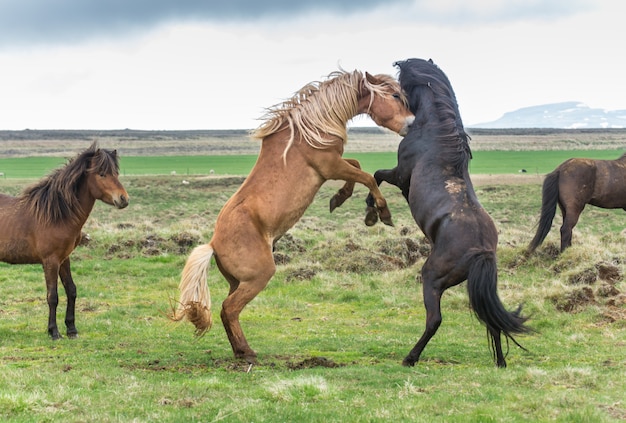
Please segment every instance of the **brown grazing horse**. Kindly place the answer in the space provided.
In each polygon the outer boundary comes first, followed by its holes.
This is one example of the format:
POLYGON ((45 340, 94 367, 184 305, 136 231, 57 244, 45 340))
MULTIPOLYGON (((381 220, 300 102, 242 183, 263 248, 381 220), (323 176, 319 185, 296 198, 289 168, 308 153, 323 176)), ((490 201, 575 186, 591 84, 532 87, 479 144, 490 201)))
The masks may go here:
MULTIPOLYGON (((511 312, 506 310, 497 294, 497 267, 496 252, 498 233, 493 221, 478 200, 469 175, 468 166, 471 155, 468 136, 464 130, 453 89, 447 77, 433 62, 420 59, 410 59, 396 64, 400 69, 399 79, 402 88, 407 95, 411 111, 415 112, 415 120, 408 133, 399 144, 397 168, 376 171, 374 176, 378 183, 385 181, 400 188, 409 205, 414 219, 431 244, 431 252, 422 269, 422 284, 424 303, 426 310, 426 328, 419 340, 402 362, 407 366, 413 366, 419 359, 422 352, 441 324, 441 298, 445 290, 466 281, 471 306, 478 319, 486 325, 497 367, 505 367, 506 363, 501 344, 501 334, 518 345, 512 334, 529 332, 519 310, 511 312)), ((373 199, 368 196, 367 202, 370 206, 373 199)))
POLYGON ((211 327, 210 295, 207 284, 207 270, 213 255, 220 271, 230 285, 229 295, 222 304, 221 318, 235 356, 254 363, 257 355, 249 346, 239 322, 239 315, 243 308, 265 288, 276 269, 272 252, 273 244, 297 222, 311 203, 322 184, 328 180, 343 180, 348 182, 331 201, 331 210, 342 203, 350 194, 355 181, 367 186, 375 199, 375 208, 384 222, 391 224, 391 217, 385 201, 373 177, 361 170, 358 161, 342 159, 347 134, 346 123, 356 115, 366 113, 378 124, 401 134, 405 134, 414 116, 407 108, 405 98, 396 80, 389 76, 364 74, 359 71, 332 73, 326 81, 306 85, 289 100, 270 109, 267 119, 252 135, 263 141, 257 162, 245 181, 224 206, 217 218, 213 236, 209 243, 195 248, 188 259, 183 271, 180 286, 181 295, 178 308, 171 317, 175 320, 186 318, 194 324, 199 336, 211 327))
POLYGON ((53 339, 61 338, 56 320, 56 312, 58 304, 58 279, 60 278, 67 296, 67 308, 65 321, 68 337, 76 337, 78 332, 75 325, 75 313, 76 287, 70 271, 70 255, 81 240, 81 230, 89 215, 97 199, 121 209, 128 205, 129 197, 126 191, 118 179, 119 166, 116 152, 99 149, 95 141, 88 149, 34 185, 26 188, 20 196, 16 197, 0 194, 0 261, 12 264, 42 264, 47 288, 47 300, 49 307, 48 332, 53 339))
POLYGON ((564 220, 560 229, 561 237, 561 252, 571 245, 572 237, 572 231, 578 220, 586 204, 608 209, 621 208, 626 210, 626 153, 616 160, 597 160, 582 158, 572 158, 562 163, 544 179, 542 190, 542 203, 540 219, 536 233, 528 248, 528 253, 532 253, 543 242, 550 230, 556 213, 557 203, 561 211, 564 220))

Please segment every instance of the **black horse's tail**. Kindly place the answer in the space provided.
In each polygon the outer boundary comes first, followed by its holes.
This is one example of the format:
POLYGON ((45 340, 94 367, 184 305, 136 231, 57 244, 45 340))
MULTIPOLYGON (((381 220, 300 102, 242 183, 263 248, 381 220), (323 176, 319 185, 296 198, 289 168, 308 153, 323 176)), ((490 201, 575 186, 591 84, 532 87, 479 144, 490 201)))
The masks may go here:
POLYGON ((501 332, 518 346, 524 349, 514 338, 512 334, 521 334, 533 332, 530 328, 523 324, 529 319, 521 315, 521 306, 515 311, 511 312, 506 310, 497 293, 497 269, 495 252, 490 251, 482 251, 470 257, 471 263, 469 268, 467 288, 472 309, 481 322, 485 324, 490 332, 501 332))
POLYGON ((543 183, 542 192, 542 200, 541 215, 536 233, 527 250, 527 254, 534 252, 537 247, 544 241, 551 228, 554 217, 556 213, 556 209, 559 197, 559 171, 557 169, 546 176, 543 183))

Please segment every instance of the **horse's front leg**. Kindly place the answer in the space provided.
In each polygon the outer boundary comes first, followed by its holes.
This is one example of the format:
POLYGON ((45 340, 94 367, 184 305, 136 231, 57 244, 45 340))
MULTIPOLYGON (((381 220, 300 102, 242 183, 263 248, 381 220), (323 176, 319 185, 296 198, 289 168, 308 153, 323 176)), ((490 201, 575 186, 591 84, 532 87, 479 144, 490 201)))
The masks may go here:
POLYGON ((388 225, 393 226, 390 212, 386 201, 378 187, 377 183, 373 176, 356 167, 344 159, 325 163, 326 167, 321 174, 327 179, 338 179, 343 180, 349 183, 360 183, 364 185, 370 190, 370 195, 378 217, 384 223, 388 225))
MULTIPOLYGON (((376 203, 374 198, 371 192, 369 193, 366 199, 366 209, 365 224, 368 226, 372 226, 377 223, 378 219, 378 211, 376 207, 376 203)), ((396 185, 396 173, 397 167, 392 169, 384 170, 379 170, 374 173, 374 178, 377 185, 378 186, 384 181, 391 184, 396 185)))
POLYGON ((62 338, 61 334, 59 332, 56 320, 56 314, 58 303, 58 291, 59 265, 58 261, 55 259, 50 260, 44 260, 42 265, 43 267, 47 290, 47 300, 49 308, 48 332, 52 339, 55 340, 62 338))
POLYGON ((77 296, 77 290, 71 274, 70 263, 70 258, 68 257, 65 261, 61 263, 59 270, 59 275, 65 290, 67 298, 67 305, 65 321, 68 337, 72 338, 76 338, 78 334, 75 324, 75 304, 77 296))
MULTIPOLYGON (((330 212, 332 213, 335 209, 343 204, 348 198, 352 196, 355 184, 355 182, 351 181, 346 181, 342 188, 340 188, 336 194, 330 199, 330 212)), ((360 163, 355 159, 343 159, 348 163, 358 169, 361 169, 360 163)))

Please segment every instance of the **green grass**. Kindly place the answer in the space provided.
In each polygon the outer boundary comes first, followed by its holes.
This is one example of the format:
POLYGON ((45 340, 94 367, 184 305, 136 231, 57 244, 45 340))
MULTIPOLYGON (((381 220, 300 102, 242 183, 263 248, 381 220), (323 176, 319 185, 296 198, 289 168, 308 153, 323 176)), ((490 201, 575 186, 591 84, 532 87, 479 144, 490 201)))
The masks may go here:
POLYGON ((504 174, 517 173, 524 168, 528 173, 545 174, 550 172, 567 159, 576 157, 583 158, 610 160, 617 159, 625 150, 571 150, 561 151, 544 150, 542 151, 477 151, 473 152, 473 159, 470 163, 470 173, 481 174, 504 174))
MULTIPOLYGON (((122 180, 131 196, 131 206, 121 211, 98 202, 85 228, 93 242, 73 252, 73 273, 78 286, 77 321, 80 337, 52 342, 46 335, 47 306, 41 266, 0 266, 0 420, 12 422, 187 422, 198 421, 253 422, 476 422, 503 421, 618 422, 626 418, 626 355, 626 310, 621 296, 601 296, 602 280, 589 286, 596 294, 593 302, 580 302, 569 313, 556 307, 583 287, 569 283, 569 277, 606 262, 615 263, 624 276, 624 211, 587 208, 574 232, 574 246, 556 259, 551 254, 558 242, 558 216, 545 244, 529 260, 519 260, 539 215, 540 184, 479 186, 476 193, 499 227, 500 297, 511 308, 522 302, 538 334, 519 338, 528 353, 510 344, 507 369, 494 368, 484 329, 470 312, 464 285, 447 290, 442 300, 443 324, 414 369, 400 364, 423 330, 424 318, 420 284, 415 281, 425 257, 408 266, 389 266, 388 256, 402 262, 401 248, 407 238, 424 243, 400 193, 388 184, 381 187, 390 204, 396 227, 366 227, 362 224, 365 189, 358 187, 353 197, 331 215, 327 203, 337 184, 326 184, 300 222, 277 245, 277 252, 287 257, 268 286, 243 312, 240 320, 251 345, 259 354, 259 364, 251 367, 235 360, 219 320, 219 306, 227 293, 227 284, 213 265, 209 275, 216 326, 202 338, 195 340, 190 323, 172 323, 164 316, 176 298, 180 273, 192 245, 209 240, 217 213, 241 181, 233 178, 223 186, 209 179, 189 178, 190 185, 182 185, 183 175, 158 177, 124 176, 122 180)), ((0 192, 17 191, 16 180, 0 180, 0 192)), ((58 321, 63 326, 65 297, 61 288, 58 321)), ((624 293, 624 280, 615 283, 615 289, 624 293)))
MULTIPOLYGON (((217 155, 214 156, 122 156, 120 160, 120 174, 125 175, 168 175, 174 172, 179 175, 209 175, 212 170, 214 175, 247 175, 256 162, 257 155, 217 155)), ((532 173, 544 174, 549 172, 565 160, 572 157, 584 157, 596 159, 614 159, 624 152, 613 150, 564 150, 560 151, 475 151, 470 166, 470 172, 478 174, 505 174, 518 173, 522 168, 532 173)), ((0 158, 0 172, 4 173, 4 178, 40 178, 66 162, 62 157, 26 157, 24 158, 0 158)), ((397 161, 397 154, 393 152, 378 152, 376 153, 350 153, 345 156, 360 160, 364 170, 371 173, 379 169, 394 167, 397 161)))
MULTIPOLYGON (((212 169, 216 175, 239 175, 248 174, 256 162, 257 155, 218 155, 214 156, 148 156, 144 157, 130 156, 120 158, 120 175, 135 175, 170 174, 174 172, 180 175, 198 174, 209 175, 212 169)), ((0 172, 3 172, 6 178, 39 178, 44 176, 54 169, 63 165, 67 161, 59 157, 26 157, 24 158, 0 158, 0 172)))

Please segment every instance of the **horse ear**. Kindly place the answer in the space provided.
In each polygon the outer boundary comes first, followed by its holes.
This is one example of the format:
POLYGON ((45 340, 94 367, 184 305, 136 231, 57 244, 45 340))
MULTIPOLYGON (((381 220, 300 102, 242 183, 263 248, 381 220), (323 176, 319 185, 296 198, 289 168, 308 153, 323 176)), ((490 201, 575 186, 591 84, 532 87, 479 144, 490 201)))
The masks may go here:
POLYGON ((365 72, 366 79, 370 84, 375 85, 380 85, 380 81, 376 77, 372 75, 368 72, 365 72))

